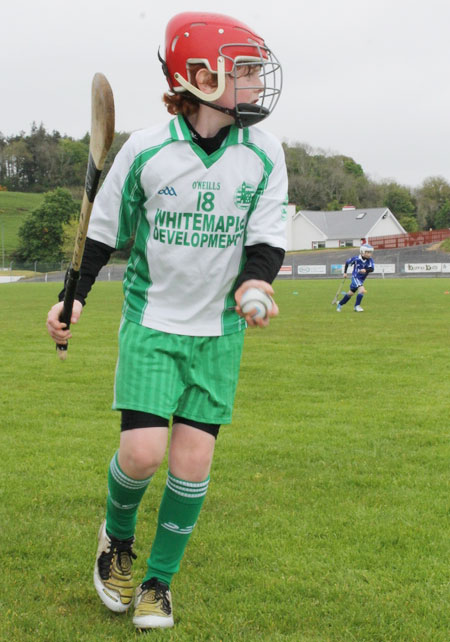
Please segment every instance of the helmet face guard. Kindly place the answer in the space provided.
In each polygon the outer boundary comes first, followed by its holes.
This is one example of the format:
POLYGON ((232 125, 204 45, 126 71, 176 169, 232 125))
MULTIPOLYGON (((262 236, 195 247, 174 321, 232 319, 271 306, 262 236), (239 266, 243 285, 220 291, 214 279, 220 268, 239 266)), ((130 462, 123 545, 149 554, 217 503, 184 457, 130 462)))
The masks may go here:
MULTIPOLYGON (((281 65, 273 53, 266 46, 257 46, 260 53, 259 59, 235 59, 232 75, 234 79, 234 83, 235 107, 233 115, 239 127, 246 127, 254 124, 266 118, 274 109, 279 99, 282 87, 282 70, 281 65), (242 103, 239 99, 239 94, 240 90, 236 83, 239 76, 239 70, 254 66, 260 67, 260 79, 262 83, 262 90, 260 92, 258 101, 255 103, 242 103)), ((227 45, 220 48, 225 52, 227 45)), ((261 89, 258 85, 255 89, 261 89)))
POLYGON ((360 248, 360 253, 362 257, 366 259, 371 258, 373 253, 374 249, 371 245, 367 244, 363 244, 360 248))
MULTIPOLYGON (((282 69, 280 63, 261 38, 248 27, 232 18, 218 14, 187 12, 176 16, 169 22, 166 32, 165 62, 159 55, 170 89, 175 93, 187 92, 198 102, 232 116, 238 127, 245 127, 255 124, 268 116, 274 109, 282 90, 282 69), (258 90, 259 98, 256 103, 244 103, 239 100, 240 89, 237 82, 242 68, 248 69, 253 66, 258 67, 260 71, 260 84, 252 89, 258 90), (202 92, 191 82, 189 66, 200 63, 217 76, 217 89, 211 93, 202 92), (215 104, 225 91, 226 75, 230 76, 234 82, 235 108, 226 108, 215 104)), ((253 88, 246 86, 246 90, 253 88)))

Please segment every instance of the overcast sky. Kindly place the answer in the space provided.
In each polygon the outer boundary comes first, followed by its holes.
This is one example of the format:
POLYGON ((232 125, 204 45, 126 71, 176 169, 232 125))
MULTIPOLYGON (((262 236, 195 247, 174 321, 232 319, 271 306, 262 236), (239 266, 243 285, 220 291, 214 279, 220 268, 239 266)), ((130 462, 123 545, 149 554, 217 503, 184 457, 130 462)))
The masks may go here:
POLYGON ((446 0, 273 0, 199 1, 191 5, 182 0, 0 0, 1 15, 0 131, 6 136, 29 131, 33 121, 78 139, 90 128, 90 86, 95 71, 105 73, 113 89, 116 107, 116 130, 131 132, 168 118, 160 99, 167 86, 157 59, 158 45, 163 45, 165 26, 171 16, 186 9, 215 11, 235 16, 259 32, 284 65, 284 89, 276 110, 263 125, 289 144, 300 142, 328 152, 350 155, 374 181, 389 179, 417 188, 429 176, 441 175, 450 181, 450 87, 449 76, 450 48, 450 3, 446 0))

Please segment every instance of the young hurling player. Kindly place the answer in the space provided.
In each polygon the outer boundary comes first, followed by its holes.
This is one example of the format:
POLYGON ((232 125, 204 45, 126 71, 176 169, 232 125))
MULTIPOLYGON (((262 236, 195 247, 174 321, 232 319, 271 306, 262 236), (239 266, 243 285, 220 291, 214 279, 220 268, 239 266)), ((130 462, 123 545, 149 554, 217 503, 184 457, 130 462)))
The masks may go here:
MULTIPOLYGON (((146 573, 136 592, 133 622, 138 629, 173 626, 170 583, 179 566, 207 493, 212 457, 220 425, 230 423, 246 325, 266 326, 270 319, 254 320, 238 306, 243 292, 254 285, 273 295, 271 284, 282 264, 285 248, 287 176, 282 146, 273 136, 253 125, 270 115, 281 92, 281 67, 263 39, 247 26, 230 17, 211 13, 189 12, 174 16, 166 28, 165 59, 160 58, 170 89, 163 99, 174 118, 165 124, 134 133, 120 151, 96 199, 92 213, 76 299, 71 322, 77 323, 86 297, 101 267, 106 264, 113 250, 125 248, 132 240, 131 254, 124 277, 124 303, 120 331, 113 408, 121 411, 120 444, 109 465, 106 521, 101 525, 94 574, 95 589, 106 606, 116 612, 126 611, 131 604, 133 588, 131 570, 137 510, 150 481, 163 460, 167 446, 169 420, 172 426, 168 457, 168 475, 146 573)), ((53 339, 59 344, 73 336, 59 321, 62 303, 57 303, 49 312, 47 326, 53 339)), ((269 317, 279 314, 275 303, 269 317)))
POLYGON ((344 276, 346 279, 348 268, 353 265, 352 280, 350 286, 349 293, 348 291, 337 305, 336 311, 340 312, 342 306, 346 304, 357 291, 358 293, 355 302, 354 310, 357 312, 364 312, 360 304, 365 293, 367 292, 364 286, 364 282, 368 275, 374 271, 374 262, 372 258, 373 251, 373 247, 368 244, 363 244, 360 248, 360 254, 352 257, 347 260, 344 267, 344 276))

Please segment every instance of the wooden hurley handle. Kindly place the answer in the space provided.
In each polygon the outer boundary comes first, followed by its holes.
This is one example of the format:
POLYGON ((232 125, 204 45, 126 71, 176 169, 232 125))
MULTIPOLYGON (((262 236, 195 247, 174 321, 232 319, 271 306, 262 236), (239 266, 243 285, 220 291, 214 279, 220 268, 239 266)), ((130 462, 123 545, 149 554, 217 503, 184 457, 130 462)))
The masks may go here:
MULTIPOLYGON (((105 76, 97 72, 93 78, 92 85, 91 130, 88 163, 85 180, 85 187, 71 265, 66 276, 64 306, 59 319, 69 328, 80 268, 83 256, 90 216, 106 157, 113 141, 114 135, 115 119, 114 100, 112 90, 105 76)), ((67 355, 68 344, 62 345, 58 344, 56 348, 60 359, 65 360, 67 355)))

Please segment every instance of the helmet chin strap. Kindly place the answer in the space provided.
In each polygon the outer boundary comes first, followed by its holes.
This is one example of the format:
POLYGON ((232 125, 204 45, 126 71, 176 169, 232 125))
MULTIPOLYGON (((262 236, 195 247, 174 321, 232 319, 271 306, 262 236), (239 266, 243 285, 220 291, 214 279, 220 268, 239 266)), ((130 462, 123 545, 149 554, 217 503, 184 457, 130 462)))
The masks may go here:
POLYGON ((238 128, 243 128, 251 126, 259 122, 268 116, 271 112, 265 107, 260 105, 249 103, 240 103, 233 109, 224 107, 214 104, 195 96, 196 101, 209 107, 233 117, 238 128))

